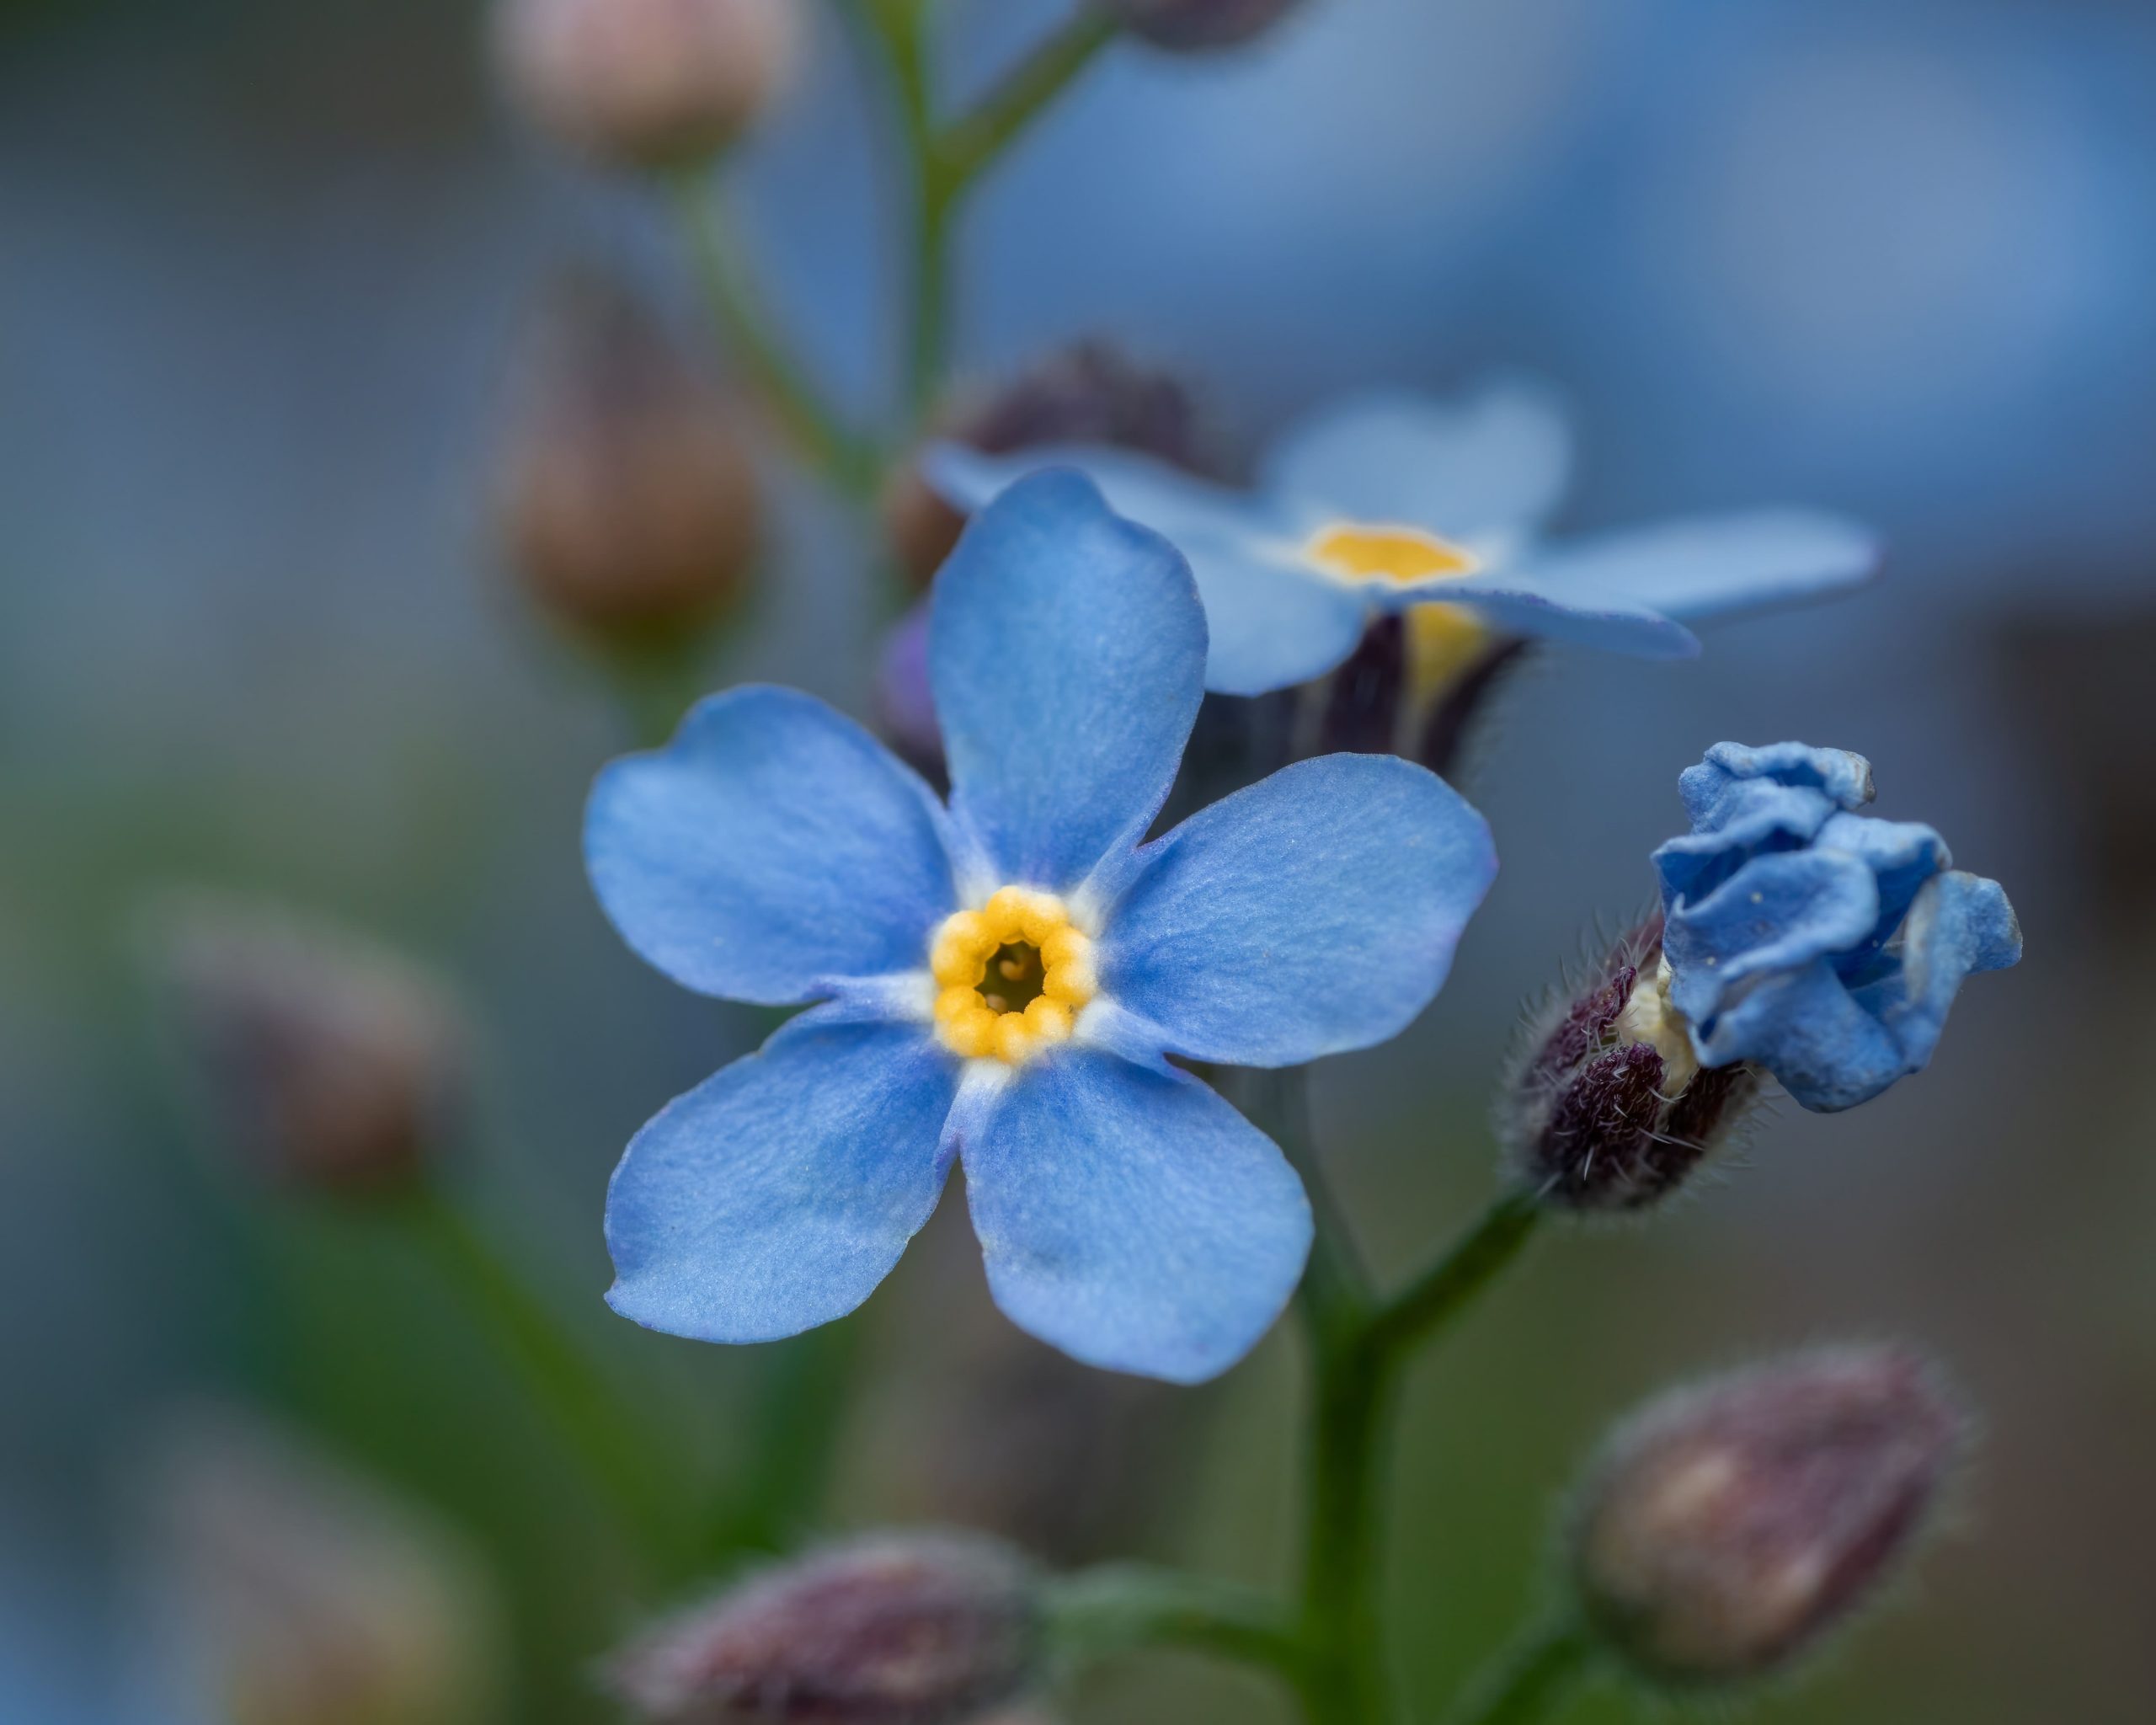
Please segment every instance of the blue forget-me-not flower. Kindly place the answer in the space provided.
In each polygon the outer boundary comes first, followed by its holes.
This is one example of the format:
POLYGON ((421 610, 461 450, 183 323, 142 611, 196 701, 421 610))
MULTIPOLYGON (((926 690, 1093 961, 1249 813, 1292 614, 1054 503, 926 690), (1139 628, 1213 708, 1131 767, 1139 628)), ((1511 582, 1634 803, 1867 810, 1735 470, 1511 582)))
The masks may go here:
POLYGON ((1672 1009, 1703 1065, 1750 1061, 1770 1071, 1803 1108, 1825 1113, 1862 1103, 1928 1063, 1964 976, 2015 964, 2022 946, 2015 916, 1999 883, 1952 869, 1947 846, 1932 827, 1855 814, 1874 795, 1869 761, 1851 752, 1785 743, 1756 748, 1722 742, 1681 776, 1680 788, 1694 830, 1655 852, 1665 911, 1657 1012, 1672 1009))
POLYGON ((775 1339, 840 1316, 864 1300, 930 1215, 957 1161, 995 1300, 1019 1326, 1087 1363, 1189 1382, 1224 1370, 1267 1329, 1298 1282, 1312 1233, 1305 1194, 1276 1145, 1167 1057, 1260 1066, 1296 1064, 1396 1035, 1432 998, 1496 867, 1486 824, 1438 777, 1394 757, 1332 756, 1294 764, 1141 844, 1168 792, 1203 694, 1207 623, 1186 562, 1159 536, 1113 515, 1086 478, 1065 472, 1028 478, 977 516, 936 582, 929 666, 953 787, 948 808, 865 730, 806 694, 752 686, 702 702, 665 748, 610 765, 592 791, 584 837, 590 873, 606 913, 639 954, 690 989, 765 1005, 819 1004, 662 1112, 637 1135, 612 1181, 606 1217, 616 1310, 655 1329, 724 1343, 775 1339))
POLYGON ((1565 542, 1545 543, 1540 531, 1567 483, 1571 451, 1565 416, 1540 387, 1508 382, 1454 403, 1395 392, 1355 396, 1318 410, 1269 450, 1251 492, 1223 489, 1138 453, 1102 446, 1037 448, 996 457, 951 443, 931 450, 923 470, 958 508, 977 509, 1022 473, 1049 466, 1079 467, 1096 480, 1116 510, 1164 534, 1189 558, 1212 630, 1207 687, 1248 696, 1305 681, 1340 665, 1380 612, 1406 612, 1417 681, 1429 687, 1476 660, 1497 635, 1568 641, 1647 658, 1684 658, 1699 651, 1687 622, 1833 591, 1866 578, 1877 551, 1867 532, 1830 515, 1784 510, 1689 519, 1565 542))

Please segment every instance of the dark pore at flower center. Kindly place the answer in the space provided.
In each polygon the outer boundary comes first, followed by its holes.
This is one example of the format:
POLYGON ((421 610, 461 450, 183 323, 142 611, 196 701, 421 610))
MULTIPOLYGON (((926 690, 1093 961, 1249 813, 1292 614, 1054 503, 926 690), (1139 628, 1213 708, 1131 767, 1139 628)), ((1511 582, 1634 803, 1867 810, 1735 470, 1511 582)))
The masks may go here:
POLYGON ((990 958, 979 990, 988 1009, 997 1012, 1022 1012, 1043 992, 1043 968, 1038 950, 1032 943, 1022 941, 1001 945, 990 958))

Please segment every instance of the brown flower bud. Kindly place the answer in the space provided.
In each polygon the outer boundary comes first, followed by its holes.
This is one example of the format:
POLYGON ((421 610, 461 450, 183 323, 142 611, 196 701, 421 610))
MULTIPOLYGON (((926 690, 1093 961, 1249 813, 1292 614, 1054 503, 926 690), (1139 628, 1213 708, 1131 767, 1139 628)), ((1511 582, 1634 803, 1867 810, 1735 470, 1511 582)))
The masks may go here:
POLYGON ((1721 1685, 1760 1676, 1787 1664, 1873 1598, 1914 1546, 1967 1440, 1968 1420, 1929 1364, 1904 1348, 1866 1346, 1798 1354, 1662 1397, 1609 1439, 1579 1498, 1570 1542, 1577 1593, 1597 1632, 1636 1674, 1670 1686, 1721 1685))
MULTIPOLYGON (((1133 450, 1209 476, 1214 471, 1206 457, 1190 395, 1175 378, 1138 365, 1104 343, 1087 340, 1043 359, 995 392, 947 407, 933 435, 995 455, 1054 445, 1107 445, 1133 450)), ((956 544, 965 519, 928 485, 910 460, 894 473, 883 500, 885 530, 903 567, 915 586, 925 590, 956 544)))
POLYGON ((500 1655, 499 1614, 468 1552, 419 1510, 283 1432, 227 1409, 197 1409, 159 1429, 142 1473, 145 1599, 157 1620, 156 1645, 173 1659, 170 1685, 186 1697, 171 1709, 175 1717, 224 1719, 236 1725, 473 1725, 494 1716, 500 1655))
POLYGON ((799 53, 799 0, 501 0, 496 16, 497 54, 507 87, 539 125, 602 162, 648 168, 694 163, 723 150, 755 120, 786 84, 799 53))
POLYGON ((409 1184, 446 1144, 466 1087, 466 1033, 441 987, 414 967, 361 938, 264 905, 204 896, 172 902, 151 918, 151 963, 169 999, 178 1046, 199 1074, 206 1101, 253 1166, 280 1183, 348 1195, 391 1194, 409 1184))
POLYGON ((1203 51, 1235 46, 1251 40, 1277 24, 1301 0, 1103 0, 1104 9, 1134 35, 1157 46, 1177 51, 1203 51))
POLYGON ((509 554, 528 592, 545 612, 577 630, 616 645, 676 641, 712 621, 743 591, 757 546, 759 503, 755 473, 721 392, 646 311, 617 288, 587 279, 567 284, 547 309, 532 341, 499 473, 499 515, 509 554))
POLYGON ((798 1725, 942 1725, 969 1718, 1019 1694, 1035 1672, 1040 1633, 1034 1580, 1028 1565, 1007 1546, 975 1536, 910 1534, 871 1536, 775 1568, 678 1617, 616 1658, 611 1667, 612 1686, 641 1717, 659 1725, 730 1725, 730 1722, 798 1722, 798 1725))
POLYGON ((1748 1065, 1702 1069, 1694 1057, 1685 1027, 1668 1001, 1661 958, 1661 918, 1656 916, 1613 948, 1582 985, 1559 996, 1524 1039, 1513 1072, 1501 1091, 1495 1125, 1518 1179, 1551 1206, 1578 1211, 1635 1211, 1652 1207, 1674 1193, 1746 1118, 1762 1092, 1759 1074, 1748 1065))

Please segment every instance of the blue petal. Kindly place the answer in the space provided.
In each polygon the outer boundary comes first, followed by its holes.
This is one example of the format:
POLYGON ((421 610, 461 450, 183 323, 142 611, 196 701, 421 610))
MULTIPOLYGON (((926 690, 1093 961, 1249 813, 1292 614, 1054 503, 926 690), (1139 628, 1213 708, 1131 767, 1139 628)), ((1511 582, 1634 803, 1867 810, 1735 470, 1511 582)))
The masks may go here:
POLYGON ((921 460, 922 474, 953 507, 969 514, 978 512, 1022 477, 1054 469, 1075 469, 1093 481, 1113 510, 1177 542, 1187 533, 1239 537, 1268 527, 1263 505, 1252 497, 1203 480, 1160 459, 1106 445, 1042 445, 1002 455, 989 455, 964 445, 945 441, 931 446, 921 460))
POLYGON ((1319 505, 1342 518, 1366 522, 1420 526, 1447 537, 1461 537, 1534 525, 1548 513, 1563 493, 1570 466, 1570 439, 1563 414, 1549 392, 1523 382, 1493 384, 1464 402, 1440 402, 1401 392, 1371 393, 1327 405, 1283 435, 1267 453, 1261 477, 1263 491, 1319 505))
POLYGON ((783 1338, 846 1314, 867 1299, 934 1210, 949 1167, 938 1142, 957 1088, 957 1065, 917 1026, 826 1026, 797 1022, 777 1031, 760 1053, 735 1062, 669 1106, 638 1134, 611 1181, 606 1210, 606 1238, 618 1276, 607 1300, 617 1311, 651 1328, 711 1342, 747 1343, 783 1338))
POLYGON ((1694 1023, 1710 1025, 1726 994, 1765 972, 1796 969, 1817 958, 1855 949, 1869 938, 1879 920, 1880 896, 1871 870, 1861 858, 1845 852, 1814 849, 1756 855, 1703 900, 1682 902, 1668 913, 1663 948, 1673 972, 1672 1001, 1694 1023))
POLYGON ((1207 628, 1187 565, 1164 540, 1111 514, 1095 487, 1080 474, 1061 470, 1023 478, 975 516, 935 584, 931 623, 931 675, 950 770, 953 813, 1002 879, 1060 889, 1077 884, 1107 855, 1138 840, 1166 796, 1203 694, 1207 628))
POLYGON ((1678 785, 1696 830, 1667 841, 1653 853, 1666 909, 1706 896, 1728 879, 1755 848, 1784 849, 1813 840, 1838 811, 1860 806, 1871 796, 1870 768, 1864 757, 1840 750, 1812 749, 1794 742, 1756 749, 1727 742, 1711 748, 1701 763, 1684 772, 1678 785))
POLYGON ((1916 895, 1897 942, 1902 964, 1878 980, 1852 991, 1858 1002, 1879 1018, 1902 1050, 1906 1071, 1916 1071, 1926 1065, 1943 1031, 1950 1007, 1967 975, 2015 964, 2020 956, 2021 938, 2017 920, 1999 883, 1957 870, 1931 879, 1916 895))
POLYGON ((1799 1104, 1813 1112, 1831 1112, 1851 1107, 1879 1094, 1908 1071, 1902 1047, 1881 1022, 1852 997, 1828 959, 1819 959, 1791 973, 1764 979, 1717 1019, 1707 1033, 1694 1025, 1692 1041, 1703 1063, 1716 1066, 1748 1060, 1767 1068, 1799 1104))
POLYGON ((702 992, 767 1004, 796 1003, 825 991, 825 979, 920 968, 934 922, 956 902, 941 811, 926 787, 862 729, 814 698, 787 689, 750 686, 701 702, 664 750, 617 760, 599 775, 586 809, 586 866, 606 913, 638 954, 681 984, 702 992))
POLYGON ((971 1211, 995 1301, 1019 1327, 1087 1364, 1187 1384, 1209 1379, 1235 1363, 1260 1339, 1289 1300, 1307 1258, 1313 1224, 1300 1182, 1273 1143, 1207 1087, 1184 1074, 1148 1072, 1108 1055, 1069 1048, 1038 1060, 1000 1088, 969 1092, 953 1114, 971 1211))
POLYGON ((1469 605, 1502 633, 1566 643, 1636 657, 1660 660, 1695 657, 1700 650, 1697 638, 1681 624, 1646 607, 1631 605, 1616 595, 1560 593, 1537 588, 1532 572, 1508 570, 1487 575, 1372 587, 1373 600, 1396 611, 1428 601, 1469 605))
POLYGON ((1901 927, 1917 895, 1925 882, 1951 865, 1951 855, 1940 835, 1927 824, 1890 821, 1838 812, 1821 826, 1814 843, 1821 849, 1860 857, 1876 879, 1880 908, 1874 931, 1865 944, 1838 964, 1845 980, 1855 980, 1854 974, 1875 963, 1888 962, 1880 948, 1901 927))
POLYGON ((1798 511, 1762 512, 1682 521, 1553 546, 1536 557, 1530 570, 1547 589, 1588 598, 1628 599, 1680 620, 1691 621, 1827 595, 1860 585, 1874 573, 1880 556, 1876 539, 1863 529, 1832 515, 1798 511))
POLYGON ((1841 809, 1853 810, 1870 802, 1875 793, 1870 765, 1866 758, 1848 750, 1814 747, 1793 741, 1754 747, 1724 741, 1710 747, 1700 765, 1685 770, 1679 780, 1680 793, 1696 828, 1704 832, 1721 830, 1748 806, 1744 799, 1748 785, 1755 781, 1817 791, 1841 809))
POLYGON ((1412 1021, 1442 985, 1462 931, 1493 880, 1497 862, 1486 822, 1442 780, 1422 768, 1391 756, 1336 755, 1295 764, 1202 810, 1141 852, 1140 872, 1108 916, 1100 957, 1104 995, 1159 1028, 1165 1047, 1187 1057, 1252 1065, 1291 1065, 1388 1039, 1412 1021))

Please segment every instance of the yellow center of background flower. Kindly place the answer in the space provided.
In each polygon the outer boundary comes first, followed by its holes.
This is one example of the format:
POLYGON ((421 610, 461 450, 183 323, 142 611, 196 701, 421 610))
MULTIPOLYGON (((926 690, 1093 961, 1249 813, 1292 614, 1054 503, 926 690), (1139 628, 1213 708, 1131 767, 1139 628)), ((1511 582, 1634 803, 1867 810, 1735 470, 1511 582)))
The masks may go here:
POLYGON ((1009 885, 995 892, 979 911, 960 911, 941 923, 931 943, 930 965, 937 989, 933 1013, 939 1036, 947 1049, 963 1058, 994 1058, 1016 1066, 1047 1045, 1068 1039, 1077 1013, 1097 992, 1090 939, 1072 924, 1066 908, 1056 895, 1009 885))
POLYGON ((1479 570, 1481 562, 1469 550, 1428 532, 1412 527, 1336 523, 1317 531, 1305 547, 1310 558, 1331 573, 1351 580, 1406 584, 1436 578, 1462 577, 1479 570))

